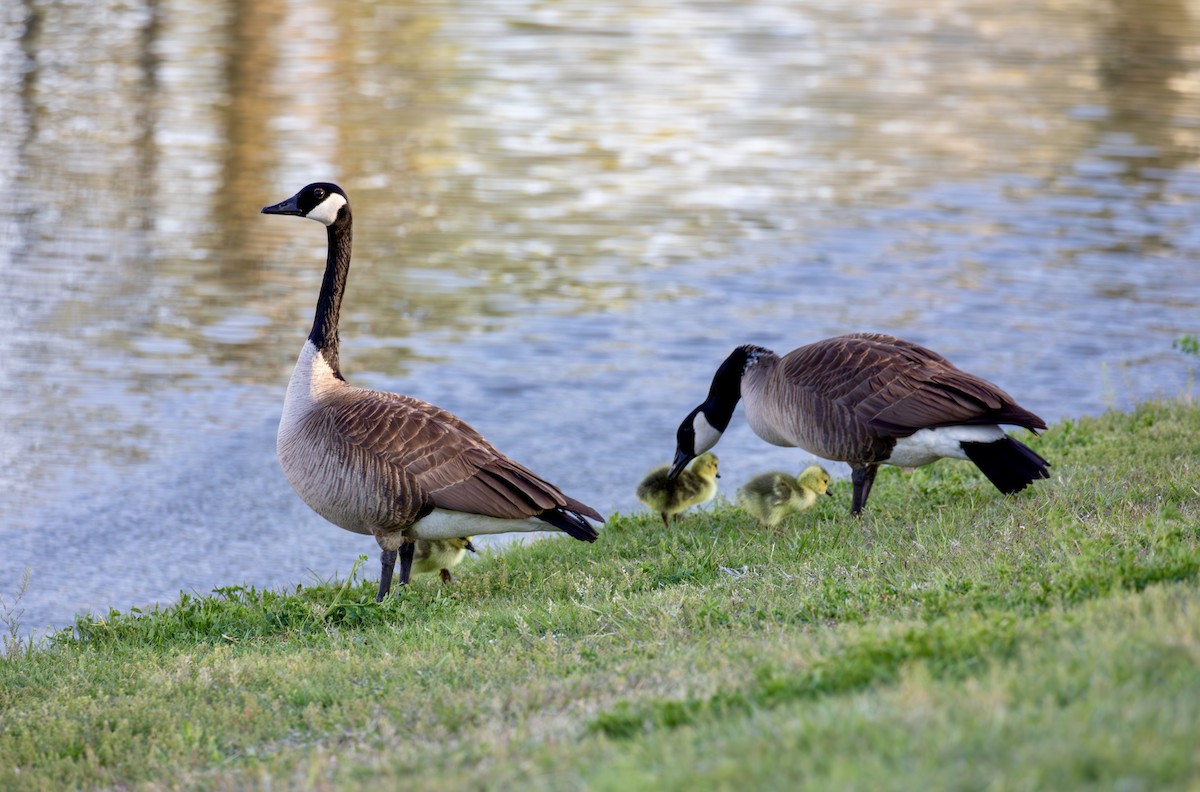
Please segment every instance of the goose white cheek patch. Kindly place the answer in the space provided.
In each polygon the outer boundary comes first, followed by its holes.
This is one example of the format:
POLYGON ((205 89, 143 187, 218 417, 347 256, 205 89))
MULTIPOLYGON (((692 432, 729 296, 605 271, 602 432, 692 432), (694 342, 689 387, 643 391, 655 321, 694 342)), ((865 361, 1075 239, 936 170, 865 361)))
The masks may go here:
POLYGON ((694 449, 693 450, 696 455, 703 453, 715 446, 722 436, 722 432, 714 428, 707 420, 703 412, 698 412, 693 420, 693 427, 695 435, 694 449))
POLYGON ((346 205, 347 201, 343 196, 337 193, 331 193, 328 197, 306 215, 310 219, 316 220, 326 226, 330 226, 336 219, 341 208, 346 205))

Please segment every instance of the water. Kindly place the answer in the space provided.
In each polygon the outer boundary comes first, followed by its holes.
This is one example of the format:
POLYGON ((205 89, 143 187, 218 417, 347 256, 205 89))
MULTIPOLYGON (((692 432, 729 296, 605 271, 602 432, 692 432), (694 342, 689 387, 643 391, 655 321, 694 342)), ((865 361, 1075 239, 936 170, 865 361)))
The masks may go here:
MULTIPOLYGON (((508 453, 606 513, 638 510, 632 487, 647 469, 670 458, 677 421, 702 398, 714 368, 735 344, 752 342, 784 350, 851 330, 886 330, 926 344, 1003 387, 1048 421, 1193 391, 1195 361, 1170 348, 1174 337, 1200 331, 1200 59, 1196 5, 1173 0, 889 2, 653 2, 603 9, 589 3, 256 1, 96 0, 22 2, 0 9, 0 253, 6 285, 0 293, 0 592, 10 603, 29 568, 23 627, 65 626, 77 612, 141 606, 226 585, 284 586, 345 573, 374 543, 325 524, 293 496, 273 459, 274 430, 287 377, 307 331, 324 256, 319 225, 257 214, 312 180, 337 180, 355 204, 355 259, 343 317, 343 368, 354 383, 418 395, 462 415, 508 453)), ((762 469, 804 465, 804 453, 766 447, 739 421, 718 448, 727 489, 762 469)))

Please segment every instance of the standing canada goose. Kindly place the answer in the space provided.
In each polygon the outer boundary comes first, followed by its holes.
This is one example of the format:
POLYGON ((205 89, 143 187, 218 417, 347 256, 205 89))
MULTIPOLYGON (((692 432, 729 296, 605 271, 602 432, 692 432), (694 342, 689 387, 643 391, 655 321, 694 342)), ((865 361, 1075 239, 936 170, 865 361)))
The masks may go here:
POLYGON ((451 583, 453 579, 449 570, 461 562, 466 552, 477 552, 469 536, 442 540, 419 540, 415 542, 414 556, 412 574, 422 574, 438 572, 443 582, 451 583))
POLYGON ((826 339, 794 350, 783 357, 752 344, 736 348, 716 371, 706 400, 685 417, 677 432, 677 451, 670 475, 677 476, 690 459, 714 446, 727 428, 739 398, 744 400, 747 420, 756 435, 774 445, 799 447, 825 459, 848 462, 852 469, 853 494, 851 514, 862 513, 880 463, 912 468, 946 457, 972 460, 999 490, 1007 494, 1022 490, 1034 480, 1049 477, 1046 460, 1002 431, 999 424, 1011 424, 1034 431, 1047 428, 1043 419, 1017 405, 1007 393, 983 379, 961 371, 942 356, 923 347, 886 334, 858 333, 826 339))
POLYGON ((807 466, 796 478, 785 472, 769 472, 755 476, 739 490, 738 499, 743 508, 762 523, 773 528, 789 515, 809 508, 816 503, 818 494, 832 496, 830 489, 830 475, 820 465, 807 466))
POLYGON ((453 414, 413 397, 358 388, 346 383, 339 366, 338 316, 351 260, 352 218, 346 193, 335 184, 314 182, 283 202, 262 208, 262 213, 306 217, 327 226, 327 260, 313 324, 290 380, 277 437, 277 455, 287 479, 306 504, 329 521, 348 531, 373 535, 381 548, 380 602, 388 593, 398 552, 401 562, 400 584, 409 582, 416 539, 438 540, 516 531, 560 530, 577 539, 592 542, 599 536, 585 518, 603 522, 601 515, 495 449, 482 435, 453 414))
POLYGON ((636 495, 641 502, 661 515, 665 527, 669 527, 670 518, 696 505, 706 502, 714 497, 717 491, 718 459, 714 454, 704 452, 688 468, 671 476, 670 467, 665 465, 651 471, 637 486, 636 495))

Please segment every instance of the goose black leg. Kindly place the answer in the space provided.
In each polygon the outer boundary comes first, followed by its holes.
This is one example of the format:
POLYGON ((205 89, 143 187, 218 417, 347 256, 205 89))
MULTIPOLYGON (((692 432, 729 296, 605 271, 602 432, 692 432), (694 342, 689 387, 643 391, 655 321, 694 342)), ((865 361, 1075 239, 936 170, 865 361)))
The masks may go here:
POLYGON ((407 586, 411 577, 411 572, 415 551, 415 541, 408 541, 400 547, 399 551, 400 567, 400 579, 399 584, 402 586, 407 586))
POLYGON ((383 550, 380 557, 381 563, 381 573, 379 590, 377 596, 377 602, 382 602, 390 590, 397 554, 397 550, 383 550))
POLYGON ((861 515, 870 493, 879 465, 869 465, 861 468, 853 468, 852 473, 853 492, 851 514, 856 516, 861 515))

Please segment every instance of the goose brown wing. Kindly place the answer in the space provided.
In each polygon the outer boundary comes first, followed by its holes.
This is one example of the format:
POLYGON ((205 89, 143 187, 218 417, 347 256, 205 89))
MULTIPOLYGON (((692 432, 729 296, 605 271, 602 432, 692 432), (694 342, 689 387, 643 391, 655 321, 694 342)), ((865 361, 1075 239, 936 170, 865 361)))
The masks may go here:
POLYGON ((453 414, 411 396, 360 390, 353 398, 335 408, 335 420, 349 445, 367 450, 388 470, 407 481, 418 491, 410 494, 424 503, 427 508, 442 508, 506 519, 519 519, 537 516, 545 511, 564 507, 591 516, 596 512, 569 497, 525 467, 502 455, 477 431, 453 414))
POLYGON ((783 359, 786 377, 800 387, 819 392, 824 399, 851 412, 855 418, 884 436, 903 437, 923 428, 965 424, 1010 424, 1032 429, 1045 429, 1045 423, 1038 416, 1018 406, 1009 394, 985 380, 962 371, 936 352, 912 343, 884 334, 853 334, 830 339, 795 350, 783 359))

